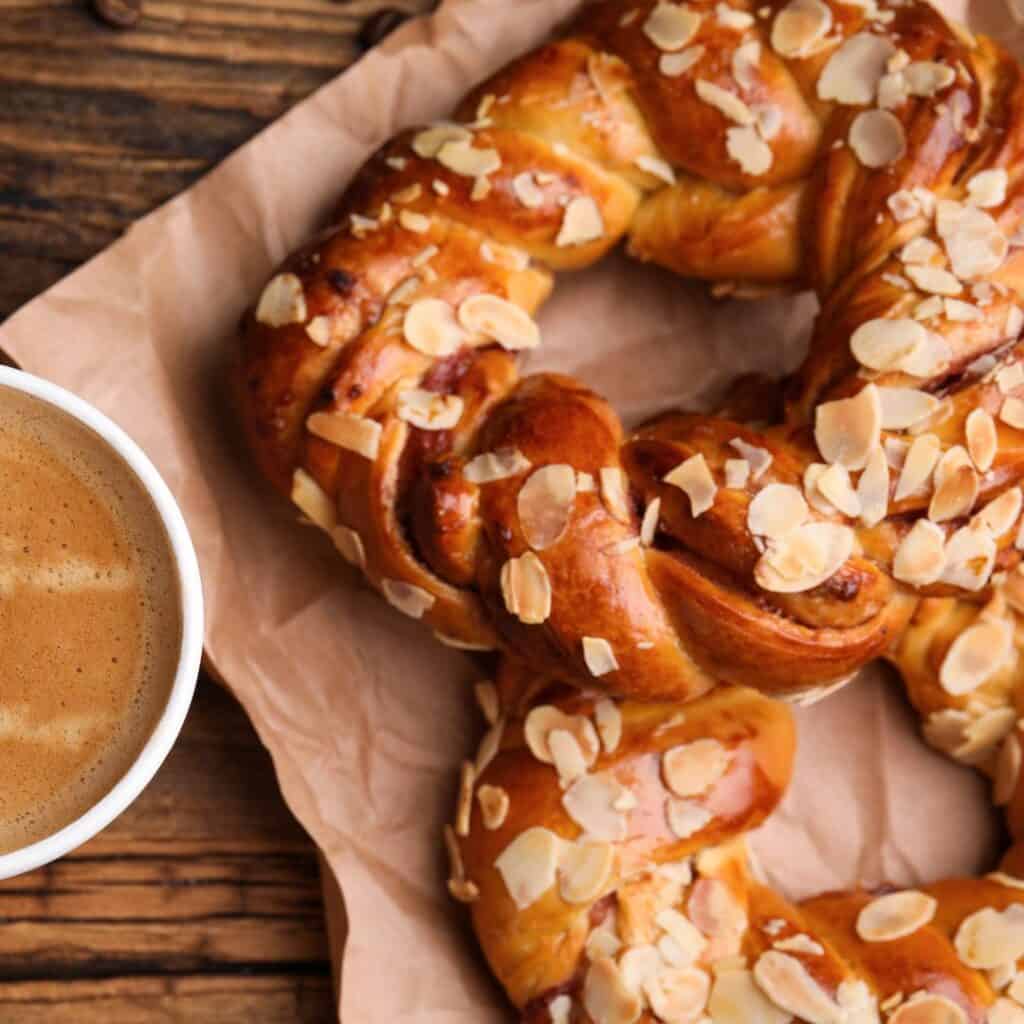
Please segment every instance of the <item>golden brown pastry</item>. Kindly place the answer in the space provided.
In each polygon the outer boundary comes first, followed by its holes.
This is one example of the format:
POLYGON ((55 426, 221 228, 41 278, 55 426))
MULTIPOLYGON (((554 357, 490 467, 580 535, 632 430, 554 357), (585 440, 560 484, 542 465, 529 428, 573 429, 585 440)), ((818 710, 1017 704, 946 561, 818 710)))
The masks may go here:
POLYGON ((400 611, 426 622, 445 644, 503 653, 497 689, 483 691, 493 724, 475 766, 465 766, 458 822, 449 836, 453 894, 468 902, 490 963, 529 1022, 732 1021, 929 1024, 1024 1020, 1014 965, 1024 949, 1020 887, 1009 875, 882 897, 851 893, 790 907, 748 875, 741 835, 768 814, 787 784, 792 740, 786 712, 761 694, 818 697, 879 655, 900 668, 931 743, 992 775, 1016 836, 1024 825, 1017 701, 1024 584, 1020 563, 1024 411, 1022 172, 1024 85, 1018 63, 918 0, 607 2, 587 6, 563 37, 512 63, 469 95, 451 119, 396 137, 367 163, 340 201, 335 225, 283 265, 246 319, 233 382, 244 430, 260 467, 400 611), (747 381, 717 417, 671 411, 627 435, 609 405, 575 380, 550 374, 518 379, 515 353, 541 343, 534 315, 552 287, 552 271, 587 267, 622 240, 634 256, 707 281, 720 296, 813 288, 822 304, 806 362, 786 386, 747 381))

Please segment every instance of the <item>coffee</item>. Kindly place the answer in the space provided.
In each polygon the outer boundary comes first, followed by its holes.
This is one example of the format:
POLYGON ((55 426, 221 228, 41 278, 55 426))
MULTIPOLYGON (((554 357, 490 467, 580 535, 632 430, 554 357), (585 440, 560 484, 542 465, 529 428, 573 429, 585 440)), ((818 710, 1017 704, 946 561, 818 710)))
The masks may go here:
POLYGON ((77 818, 109 792, 137 758, 166 705, 179 658, 182 623, 175 562, 162 521, 150 497, 131 470, 100 437, 68 415, 31 396, 0 385, 0 854, 18 849, 50 835, 77 818))

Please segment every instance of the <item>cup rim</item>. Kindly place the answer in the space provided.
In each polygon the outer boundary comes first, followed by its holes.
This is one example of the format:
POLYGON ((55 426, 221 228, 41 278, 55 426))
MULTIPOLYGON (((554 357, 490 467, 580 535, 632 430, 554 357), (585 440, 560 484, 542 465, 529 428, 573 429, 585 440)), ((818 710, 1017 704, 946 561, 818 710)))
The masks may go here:
POLYGON ((133 802, 152 779, 173 746, 181 730, 197 684, 203 648, 203 593, 197 557, 183 516, 166 483, 140 447, 119 426, 92 405, 58 385, 18 369, 0 366, 0 385, 32 396, 66 413, 99 436, 125 462, 151 498, 168 537, 178 579, 181 609, 181 638, 175 675, 165 708, 140 753, 110 791, 75 820, 54 833, 27 846, 0 855, 0 881, 41 867, 63 856, 101 832, 133 802))

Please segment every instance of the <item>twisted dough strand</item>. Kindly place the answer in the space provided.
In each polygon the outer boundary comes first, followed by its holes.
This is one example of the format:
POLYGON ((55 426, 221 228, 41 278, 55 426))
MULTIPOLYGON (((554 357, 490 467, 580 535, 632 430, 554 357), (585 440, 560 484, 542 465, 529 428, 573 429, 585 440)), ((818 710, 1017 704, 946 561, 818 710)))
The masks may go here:
POLYGON ((1014 886, 1003 880, 946 883, 874 908, 868 918, 918 923, 906 936, 877 943, 857 932, 864 893, 789 906, 747 875, 740 837, 771 810, 788 781, 791 738, 785 711, 746 689, 713 689, 720 680, 804 698, 825 692, 877 655, 899 666, 930 742, 991 774, 1016 836, 1024 824, 1017 703, 1022 573, 1018 572, 1024 402, 1020 168, 1024 97, 1020 67, 987 39, 975 39, 921 2, 791 0, 758 7, 617 0, 586 8, 566 36, 513 63, 471 94, 449 122, 399 136, 372 158, 343 197, 335 225, 285 264, 246 320, 234 383, 248 440, 263 471, 395 605, 456 646, 516 653, 500 679, 501 710, 476 766, 464 768, 458 828, 449 835, 453 894, 469 902, 490 963, 530 1021, 698 1020, 707 995, 713 1020, 874 1021, 881 1005, 897 1024, 1019 1019, 1013 983, 1020 931, 1014 886), (720 295, 813 287, 822 305, 806 362, 782 395, 767 381, 742 388, 718 417, 670 412, 626 437, 610 406, 576 382, 553 374, 518 380, 514 353, 540 341, 532 317, 550 290, 553 271, 587 267, 624 238, 632 255, 708 281, 720 295), (665 759, 714 776, 703 789, 671 778, 665 759), (601 717, 621 724, 622 744, 592 743, 601 717), (531 715, 556 724, 529 743, 531 715), (625 700, 570 695, 565 685, 625 700))

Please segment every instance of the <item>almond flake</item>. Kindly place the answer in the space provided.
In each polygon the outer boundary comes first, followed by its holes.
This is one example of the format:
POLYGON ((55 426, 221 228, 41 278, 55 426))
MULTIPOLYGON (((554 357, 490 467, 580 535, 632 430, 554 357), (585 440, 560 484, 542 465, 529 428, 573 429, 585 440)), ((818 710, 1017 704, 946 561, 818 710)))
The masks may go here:
POLYGON ((644 154, 635 158, 634 162, 638 168, 670 185, 674 184, 676 180, 675 174, 670 164, 662 158, 648 154, 644 154))
POLYGON ((564 993, 552 999, 547 1008, 551 1024, 571 1024, 572 1000, 570 996, 564 993))
POLYGON ((648 547, 653 544, 659 523, 661 498, 654 498, 645 510, 640 531, 640 541, 643 546, 648 547))
POLYGON ((693 967, 664 969, 644 983, 643 989, 647 1001, 657 1018, 667 1024, 684 1024, 698 1019, 707 1002, 710 984, 710 978, 706 971, 693 967))
POLYGON ((492 681, 482 681, 474 685, 474 695, 487 724, 494 727, 500 716, 500 701, 497 689, 492 681))
POLYGON ((403 333, 405 340, 412 348, 426 355, 443 357, 453 354, 467 341, 451 307, 446 301, 435 298, 425 298, 413 303, 406 312, 403 321, 403 333))
POLYGON ((946 565, 940 578, 944 582, 971 591, 980 590, 988 581, 996 557, 996 546, 994 540, 987 532, 967 526, 958 530, 946 541, 946 565))
POLYGON ((707 1007, 714 1024, 789 1024, 793 1016, 771 1003, 755 983, 753 974, 745 969, 718 969, 707 1007))
POLYGON ((872 452, 858 482, 856 495, 860 505, 860 519, 863 524, 870 527, 876 525, 886 517, 889 497, 889 470, 884 450, 879 445, 872 452))
POLYGON ((905 267, 906 274, 919 289, 927 293, 944 296, 954 296, 960 294, 963 289, 961 282, 950 272, 938 267, 919 265, 910 265, 905 267))
POLYGON ((430 230, 431 221, 429 217, 420 213, 406 209, 400 211, 398 218, 399 225, 404 229, 414 233, 421 234, 425 233, 430 230))
POLYGON ((733 76, 741 88, 745 90, 751 90, 756 87, 758 76, 757 72, 761 57, 761 44, 756 40, 748 40, 738 47, 733 53, 731 64, 733 76))
POLYGON ((1001 368, 995 375, 995 381, 1000 392, 1005 395, 1010 394, 1024 383, 1024 364, 1016 361, 1001 368))
POLYGON ((387 601, 398 610, 413 619, 419 619, 435 604, 435 596, 419 587, 399 580, 384 578, 381 582, 382 591, 387 601))
POLYGON ((958 928, 954 941, 957 952, 962 962, 970 967, 989 969, 1018 960, 1024 953, 1024 906, 1012 904, 1001 912, 991 908, 983 908, 965 918, 958 928))
POLYGON ((307 429, 316 436, 331 443, 361 455, 372 461, 377 457, 382 429, 381 424, 372 419, 343 412, 320 412, 310 415, 306 422, 307 429))
POLYGON ((774 539, 780 538, 806 521, 809 513, 807 504, 800 490, 793 485, 774 483, 766 486, 754 496, 748 508, 747 527, 753 535, 774 539))
POLYGON ((994 420, 986 410, 977 407, 968 416, 965 423, 965 429, 968 452, 979 471, 986 472, 991 468, 998 448, 998 440, 994 420))
POLYGON ((306 333, 310 340, 321 347, 327 347, 330 341, 331 331, 331 322, 329 317, 325 315, 321 315, 313 318, 306 326, 306 333))
POLYGON ((902 123, 895 115, 885 110, 867 110, 858 114, 852 123, 848 139, 850 146, 860 163, 869 168, 878 168, 890 165, 903 158, 906 152, 906 138, 902 123))
POLYGON ((754 967, 754 976, 758 985, 775 1005, 802 1019, 829 1024, 846 1019, 846 1014, 826 993, 798 959, 776 950, 770 950, 759 957, 754 967))
POLYGON ((479 485, 506 479, 527 472, 531 467, 530 461, 517 449, 504 449, 480 454, 470 459, 463 469, 463 476, 467 481, 479 485))
POLYGON ((457 836, 464 837, 468 836, 470 831, 470 819, 475 781, 475 774, 474 763, 470 761, 463 761, 460 772, 460 785, 457 798, 454 828, 457 836))
POLYGON ((906 454, 893 498, 898 501, 919 493, 926 487, 941 453, 941 443, 934 434, 921 434, 915 438, 906 454))
POLYGON ((888 60, 895 52, 895 47, 887 38, 862 32, 847 39, 830 57, 818 79, 817 86, 817 97, 824 101, 833 100, 850 105, 870 105, 874 100, 878 84, 885 72, 888 60))
POLYGON ((995 272, 1003 263, 1008 253, 1009 243, 996 221, 980 208, 950 200, 942 200, 937 203, 936 228, 945 245, 953 274, 960 278, 967 279, 986 276, 995 272))
POLYGON ((307 306, 303 286, 299 278, 294 273, 280 273, 271 279, 262 291, 255 313, 255 318, 258 322, 271 327, 279 327, 294 323, 304 322, 307 317, 307 306))
POLYGON ((586 773, 587 766, 582 749, 572 733, 559 729, 554 729, 547 736, 547 743, 560 784, 564 788, 586 773))
POLYGON ((902 262, 909 264, 929 264, 942 256, 941 248, 932 240, 922 235, 906 243, 900 251, 899 257, 902 262))
POLYGON ((706 738, 671 748, 662 755, 661 762, 662 775, 667 786, 676 796, 683 797, 695 796, 705 793, 718 782, 728 769, 731 758, 729 751, 716 739, 706 738))
POLYGON ((773 151, 754 127, 745 126, 743 127, 730 127, 726 133, 726 146, 728 154, 740 167, 744 173, 756 176, 765 173, 773 164, 773 151))
POLYGON ((446 141, 437 152, 436 159, 448 169, 461 176, 479 179, 499 169, 501 165, 501 157, 496 149, 479 149, 474 147, 469 139, 446 141))
POLYGON ((986 1024, 1024 1024, 1024 1008, 1016 1002, 1006 998, 998 998, 987 1010, 986 1024))
POLYGON ((482 785, 478 789, 476 794, 484 827, 489 830, 496 830, 502 826, 506 819, 510 804, 508 793, 503 788, 490 785, 482 785))
POLYGON ((584 948, 587 959, 594 960, 604 957, 615 957, 622 948, 622 942, 613 929, 615 923, 613 917, 611 929, 606 923, 591 930, 586 940, 584 948))
POLYGON ((397 402, 397 414, 400 419, 420 429, 432 431, 449 430, 457 425, 462 415, 464 404, 462 398, 456 395, 446 395, 415 388, 411 388, 399 392, 397 402))
POLYGON ((930 922, 934 918, 937 902, 933 897, 916 890, 906 890, 887 894, 873 900, 862 908, 857 918, 856 927, 858 937, 867 942, 887 942, 909 936, 930 922))
POLYGON ((825 951, 821 944, 813 940, 809 935, 799 933, 773 943, 773 948, 783 952, 798 953, 814 956, 823 956, 825 951))
POLYGON ((534 552, 529 551, 517 558, 511 558, 503 565, 500 576, 500 585, 506 609, 525 624, 540 624, 546 621, 551 611, 551 584, 545 567, 534 552))
POLYGON ((1020 741, 1016 733, 1011 733, 1003 742, 997 761, 993 785, 993 803, 997 806, 1004 806, 1010 802, 1017 790, 1022 761, 1022 750, 1020 741))
POLYGON ((903 538, 896 551, 893 566, 893 575, 895 579, 916 586, 926 586, 937 581, 940 577, 945 566, 945 536, 941 528, 927 520, 919 519, 903 538))
POLYGON ((468 142, 472 139, 472 135, 467 129, 460 125, 448 123, 438 123, 420 131, 415 135, 412 141, 412 148, 418 156, 428 159, 436 157, 443 145, 448 142, 455 141, 468 142))
POLYGON ((539 327, 526 311, 517 305, 496 295, 482 293, 469 297, 461 302, 458 309, 458 321, 465 330, 472 334, 495 340, 506 350, 515 351, 537 347, 541 341, 539 327))
POLYGON ((879 443, 882 424, 882 410, 879 389, 869 384, 851 398, 822 403, 817 407, 815 423, 815 440, 826 462, 831 463, 836 462, 850 469, 862 469, 872 451, 879 443))
POLYGON ((910 94, 917 97, 931 97, 937 92, 948 87, 955 81, 956 75, 955 71, 946 65, 930 61, 916 61, 911 63, 902 71, 910 94))
POLYGON ((675 53, 665 53, 659 59, 659 72, 666 77, 678 77, 687 72, 699 62, 707 49, 702 45, 694 45, 675 53))
POLYGON ((330 531, 332 540, 336 548, 347 561, 354 566, 361 569, 365 569, 365 552, 363 543, 358 533, 354 530, 342 525, 337 525, 330 531))
POLYGON ((582 640, 582 645, 584 660, 591 675, 598 677, 620 669, 611 646, 605 638, 584 636, 582 640))
POLYGON ((514 176, 512 183, 513 192, 519 202, 524 206, 530 209, 536 209, 544 203, 544 194, 535 181, 532 173, 527 171, 514 176))
POLYGON ((601 496, 605 506, 610 514, 617 520, 624 523, 630 523, 632 519, 632 512, 630 506, 625 475, 620 467, 602 467, 599 472, 601 496))
POLYGON ((1008 663, 1012 649, 1012 632, 1006 620, 978 619, 955 638, 943 661, 939 675, 940 684, 945 691, 956 697, 973 691, 1008 663))
POLYGON ((665 802, 665 810, 666 820, 671 831, 678 839, 687 839, 701 830, 711 821, 714 816, 710 810, 691 800, 668 797, 665 802))
POLYGON ((705 79, 699 79, 694 83, 697 95, 702 101, 715 108, 729 120, 737 124, 747 126, 754 124, 755 118, 749 107, 738 97, 719 86, 705 79))
POLYGON ((612 699, 604 698, 597 702, 594 709, 594 718, 598 734, 606 753, 614 753, 620 744, 622 733, 622 715, 618 706, 612 699))
POLYGON ((614 849, 610 844, 581 842, 564 847, 559 872, 561 897, 567 902, 579 904, 592 902, 600 896, 611 877, 615 859, 614 849))
POLYGON ((928 518, 934 522, 943 522, 967 515, 973 506, 979 492, 979 481, 977 473, 973 466, 968 464, 959 466, 951 472, 945 475, 941 482, 937 484, 929 506, 928 518))
POLYGON ((599 1024, 632 1024, 638 1019, 643 1008, 643 1004, 640 996, 626 988, 615 962, 609 958, 599 958, 590 965, 583 984, 583 1005, 589 1017, 599 1024))
POLYGON ((968 1024, 968 1018, 960 1006, 944 996, 934 994, 921 990, 897 1008, 888 1019, 888 1024, 968 1024))
POLYGON ((921 215, 921 207, 916 197, 908 190, 899 190, 890 194, 887 200, 887 205, 897 223, 904 223, 921 215))
POLYGON ((742 458, 746 460, 750 468, 750 478, 753 482, 757 482, 769 468, 773 461, 773 456, 769 450, 752 445, 737 436, 728 442, 729 446, 735 449, 742 458))
POLYGON ((944 311, 943 299, 936 295, 932 295, 918 303, 913 310, 913 317, 917 320, 928 320, 942 315, 944 311))
POLYGON ((776 53, 785 58, 799 58, 808 56, 820 49, 833 23, 831 8, 820 0, 791 0, 776 15, 772 24, 771 44, 776 53))
POLYGON ((520 488, 517 498, 517 511, 524 538, 532 549, 543 550, 558 542, 564 534, 571 518, 575 502, 576 484, 575 470, 567 464, 556 464, 542 467, 536 470, 520 488))
POLYGON ((335 525, 337 514, 335 502, 326 494, 313 477, 302 468, 296 468, 293 474, 290 499, 304 514, 310 521, 324 530, 331 531, 335 525))
POLYGON ((829 466, 821 473, 816 482, 817 490, 842 514, 851 517, 860 516, 861 508, 859 499, 851 484, 849 471, 837 463, 829 466))
POLYGON ((573 737, 582 755, 585 767, 592 767, 599 753, 600 743, 592 722, 584 715, 568 715, 552 705, 538 705, 529 712, 524 723, 524 737, 528 747, 535 758, 542 763, 554 764, 554 756, 549 744, 549 736, 556 731, 566 733, 573 737))
POLYGON ((619 842, 627 838, 627 810, 619 810, 617 806, 628 804, 632 793, 607 773, 600 772, 583 776, 572 784, 562 797, 562 804, 573 821, 582 828, 588 838, 610 842, 619 842))
POLYGON ((725 486, 730 489, 745 489, 750 476, 750 464, 744 459, 727 459, 724 466, 725 476, 725 486))
POLYGON ((534 827, 523 832, 512 841, 496 859, 495 866, 501 875, 509 895, 519 910, 524 910, 534 903, 555 884, 557 867, 562 853, 563 840, 546 828, 534 827))
POLYGON ((879 318, 870 320, 860 325, 853 333, 850 340, 851 352, 861 365, 875 370, 882 371, 899 368, 902 362, 918 348, 927 343, 927 330, 915 320, 904 318, 883 319, 879 318))
POLYGON ((1004 337, 1011 340, 1017 340, 1024 325, 1024 311, 1018 305, 1013 305, 1008 308, 1004 329, 1004 337))
POLYGON ((504 719, 498 718, 484 735, 479 745, 475 762, 475 773, 477 778, 481 777, 487 768, 497 755, 500 745, 504 730, 504 719))
POLYGON ((853 532, 847 527, 832 523, 814 522, 797 527, 778 540, 771 541, 755 567, 755 582, 765 590, 778 593, 794 593, 810 590, 824 582, 840 569, 853 552, 853 532))
POLYGON ((581 245, 602 238, 605 232, 604 222, 600 209, 593 198, 579 196, 572 199, 565 208, 562 223, 556 239, 556 246, 563 247, 581 245))
POLYGON ((968 203, 979 207, 986 208, 998 207, 1005 202, 1008 182, 1007 170, 999 168, 978 172, 967 181, 968 203))
POLYGON ((939 400, 930 394, 913 388, 897 387, 879 387, 877 391, 881 415, 881 428, 889 430, 904 430, 929 418, 938 408, 940 404, 939 400))
POLYGON ((999 413, 999 419, 1014 429, 1024 429, 1024 400, 1014 397, 1008 397, 1004 401, 999 413))
POLYGON ((701 20, 700 14, 681 4, 671 3, 661 0, 652 10, 643 25, 643 32, 654 45, 663 51, 676 51, 687 45, 697 33, 701 20))
POLYGON ((1016 487, 1007 490, 984 506, 972 519, 972 523, 987 531, 993 538, 998 539, 1011 529, 1019 517, 1024 499, 1020 487, 1016 487))
POLYGON ((703 454, 696 454, 687 459, 664 476, 663 481, 681 489, 689 498, 691 505, 691 514, 695 519, 713 506, 717 488, 703 454))

